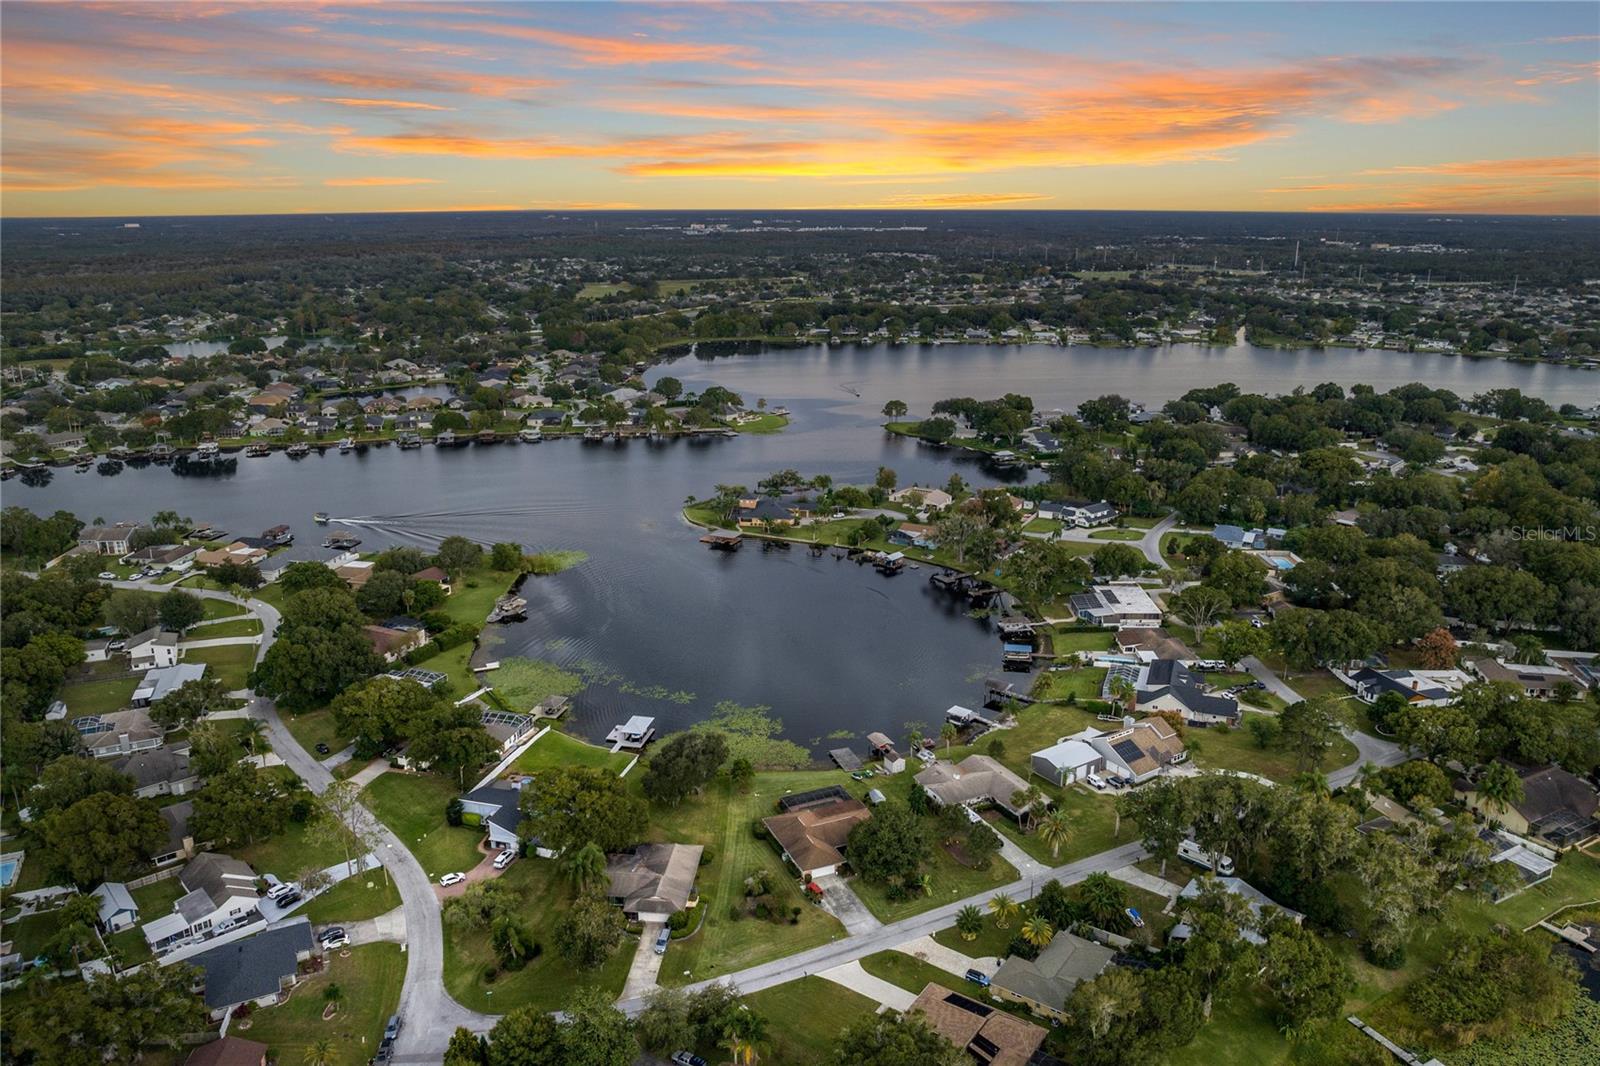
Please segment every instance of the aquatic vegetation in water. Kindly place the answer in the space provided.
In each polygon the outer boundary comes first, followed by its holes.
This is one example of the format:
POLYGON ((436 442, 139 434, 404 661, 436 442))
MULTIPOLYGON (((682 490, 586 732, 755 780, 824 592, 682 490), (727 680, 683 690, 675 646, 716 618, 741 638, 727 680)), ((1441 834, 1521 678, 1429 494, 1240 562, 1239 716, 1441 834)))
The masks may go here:
POLYGON ((556 550, 529 555, 527 559, 528 573, 540 576, 549 576, 579 565, 588 559, 587 553, 580 550, 556 550))
POLYGON ((730 759, 747 758, 756 767, 764 769, 794 769, 806 766, 811 762, 810 754, 804 747, 780 737, 783 727, 782 721, 770 715, 770 707, 764 705, 746 706, 731 700, 719 701, 708 719, 693 726, 691 730, 717 730, 727 735, 730 759))
POLYGON ((495 694, 510 706, 519 709, 529 709, 551 695, 572 695, 584 687, 584 679, 547 662, 519 657, 513 657, 502 661, 493 678, 495 694))

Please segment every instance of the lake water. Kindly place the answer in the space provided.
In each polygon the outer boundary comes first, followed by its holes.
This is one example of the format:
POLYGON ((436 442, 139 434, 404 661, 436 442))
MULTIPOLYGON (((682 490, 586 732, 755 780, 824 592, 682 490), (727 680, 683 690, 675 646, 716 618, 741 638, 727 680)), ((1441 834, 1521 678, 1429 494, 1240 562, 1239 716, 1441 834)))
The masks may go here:
POLYGON ((890 578, 833 557, 745 548, 734 554, 707 551, 678 513, 687 496, 703 496, 718 482, 747 485, 783 467, 863 484, 883 465, 897 470, 901 483, 943 484, 954 470, 977 486, 1019 479, 973 455, 926 447, 882 432, 880 408, 895 397, 921 412, 944 396, 1026 392, 1042 407, 1067 407, 1112 391, 1155 405, 1192 387, 1230 379, 1253 391, 1277 392, 1330 380, 1386 387, 1420 379, 1467 394, 1508 385, 1556 402, 1595 403, 1600 378, 1570 369, 1374 352, 1340 354, 1201 348, 1136 351, 953 346, 803 348, 721 357, 685 357, 652 371, 651 379, 673 373, 695 389, 711 382, 791 408, 793 423, 784 433, 698 443, 591 445, 572 440, 449 450, 373 449, 364 454, 240 459, 236 474, 212 478, 179 478, 160 466, 109 476, 59 469, 46 487, 6 482, 3 501, 42 512, 68 508, 87 520, 145 518, 164 507, 243 535, 286 521, 303 539, 320 540, 314 510, 352 520, 366 550, 393 544, 431 545, 452 532, 488 542, 514 540, 534 550, 582 548, 589 561, 561 575, 528 581, 529 621, 509 627, 499 654, 540 656, 584 673, 592 683, 575 699, 574 722, 583 735, 598 737, 631 714, 652 715, 664 731, 704 718, 721 701, 770 706, 791 738, 818 752, 843 743, 828 736, 880 729, 900 737, 908 720, 936 724, 950 704, 976 705, 984 677, 999 674, 999 643, 991 631, 929 588, 925 569, 890 578))

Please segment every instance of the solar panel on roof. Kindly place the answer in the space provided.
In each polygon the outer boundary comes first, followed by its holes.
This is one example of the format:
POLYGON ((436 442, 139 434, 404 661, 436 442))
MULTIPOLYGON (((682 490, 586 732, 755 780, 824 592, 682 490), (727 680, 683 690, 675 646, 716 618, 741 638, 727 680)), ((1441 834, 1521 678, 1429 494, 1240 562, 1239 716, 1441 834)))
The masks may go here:
POLYGON ((977 1034, 971 1040, 968 1050, 979 1053, 986 1059, 991 1061, 1001 1052, 998 1044, 981 1034, 977 1034))
POLYGON ((978 1016, 985 1017, 992 1013, 992 1009, 965 996, 955 992, 950 992, 946 997, 945 1002, 978 1016))
POLYGON ((1124 762, 1129 764, 1143 757, 1143 752, 1136 743, 1129 739, 1124 739, 1116 742, 1112 745, 1113 749, 1124 762))

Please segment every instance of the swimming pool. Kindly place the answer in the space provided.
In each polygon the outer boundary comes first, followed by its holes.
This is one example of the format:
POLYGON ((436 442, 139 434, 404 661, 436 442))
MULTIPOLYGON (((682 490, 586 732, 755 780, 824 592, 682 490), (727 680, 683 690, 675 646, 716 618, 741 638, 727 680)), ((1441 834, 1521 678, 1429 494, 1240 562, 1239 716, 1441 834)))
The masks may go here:
POLYGON ((10 887, 15 880, 20 869, 22 860, 21 856, 9 857, 0 859, 0 887, 10 887))

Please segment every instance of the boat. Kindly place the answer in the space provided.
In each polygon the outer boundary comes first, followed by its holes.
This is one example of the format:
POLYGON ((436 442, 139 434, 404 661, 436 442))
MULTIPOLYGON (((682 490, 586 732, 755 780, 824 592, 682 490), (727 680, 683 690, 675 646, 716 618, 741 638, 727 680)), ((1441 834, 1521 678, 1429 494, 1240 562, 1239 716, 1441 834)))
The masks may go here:
POLYGON ((488 617, 487 622, 494 623, 526 617, 527 602, 523 597, 512 595, 506 595, 498 599, 488 617))
POLYGON ((158 442, 151 446, 149 455, 151 460, 158 463, 170 462, 172 458, 172 449, 170 445, 164 442, 158 442))
POLYGON ((498 444, 500 440, 498 433, 491 429, 486 429, 479 432, 476 436, 476 442, 479 446, 498 444))
POLYGON ((422 448, 422 442, 419 434, 411 432, 401 434, 398 440, 398 446, 401 450, 418 449, 422 448))
POLYGON ((289 457, 294 458, 302 458, 310 454, 310 445, 303 443, 296 443, 289 446, 286 450, 289 457))
POLYGON ((456 443, 456 436, 453 431, 448 429, 438 433, 435 438, 435 444, 439 447, 454 447, 456 443))
POLYGON ((346 436, 339 441, 338 448, 341 453, 347 453, 353 450, 355 446, 352 437, 346 436))
POLYGON ((326 538, 322 544, 326 548, 343 551, 353 549, 361 544, 360 538, 347 534, 333 534, 326 538))
POLYGON ((320 511, 314 513, 313 518, 314 522, 321 524, 326 524, 329 520, 329 513, 320 511))
POLYGON ((597 443, 603 441, 606 435, 605 432, 597 427, 585 430, 583 437, 584 443, 597 443))
POLYGON ((214 442, 200 442, 191 457, 191 461, 208 462, 217 459, 220 454, 219 446, 214 442))
POLYGON ((518 435, 518 439, 525 443, 540 443, 543 439, 542 429, 537 426, 532 426, 521 429, 518 435))
POLYGON ((248 446, 245 450, 244 454, 248 457, 264 457, 270 455, 270 449, 267 444, 256 443, 248 446))

